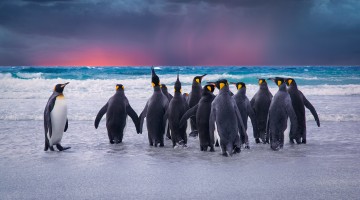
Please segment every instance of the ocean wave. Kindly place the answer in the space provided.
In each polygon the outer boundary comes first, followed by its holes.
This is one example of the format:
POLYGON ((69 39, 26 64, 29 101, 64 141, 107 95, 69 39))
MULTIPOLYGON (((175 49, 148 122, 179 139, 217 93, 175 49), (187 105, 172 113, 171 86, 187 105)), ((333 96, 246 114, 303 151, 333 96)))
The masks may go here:
POLYGON ((26 73, 18 72, 17 74, 16 72, 16 77, 18 77, 24 79, 37 79, 42 78, 42 74, 44 74, 40 72, 36 73, 26 73))

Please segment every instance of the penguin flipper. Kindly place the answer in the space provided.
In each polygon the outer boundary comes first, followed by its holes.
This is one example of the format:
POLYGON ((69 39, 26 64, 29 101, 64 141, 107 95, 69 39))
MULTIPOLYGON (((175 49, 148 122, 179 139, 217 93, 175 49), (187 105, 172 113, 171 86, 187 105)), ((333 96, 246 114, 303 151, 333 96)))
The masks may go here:
POLYGON ((236 114, 238 124, 239 132, 240 132, 240 136, 243 136, 239 138, 246 138, 245 139, 245 141, 241 141, 241 139, 240 140, 240 144, 243 143, 245 143, 248 147, 248 138, 243 121, 238 108, 235 102, 234 105, 234 110, 236 114))
POLYGON ((193 116, 196 115, 197 110, 198 106, 198 104, 193 107, 187 110, 183 116, 182 117, 179 124, 179 127, 183 127, 187 122, 188 119, 193 116))
POLYGON ((65 125, 64 132, 66 132, 68 128, 68 119, 66 119, 66 124, 65 125))
POLYGON ((51 116, 50 114, 54 107, 57 95, 55 95, 53 94, 49 99, 44 111, 44 122, 45 138, 47 138, 47 134, 49 131, 49 135, 51 139, 52 133, 52 129, 51 116))
POLYGON ((312 104, 308 101, 304 95, 300 92, 303 98, 305 107, 309 109, 314 117, 314 118, 316 122, 318 127, 320 127, 320 121, 319 119, 316 111, 312 104))
POLYGON ((139 133, 142 134, 144 119, 145 118, 147 114, 148 102, 147 102, 145 107, 141 113, 139 117, 139 133))
MULTIPOLYGON (((214 136, 215 127, 216 115, 216 110, 214 106, 212 104, 209 120, 209 130, 210 136, 212 135, 214 136)), ((215 145, 216 147, 216 144, 215 145)))
POLYGON ((270 115, 269 113, 267 117, 266 128, 266 136, 265 143, 269 143, 270 134, 269 129, 270 131, 269 123, 270 119, 270 115))
POLYGON ((139 134, 140 132, 140 121, 138 116, 131 106, 130 105, 129 103, 126 107, 127 114, 131 117, 132 120, 135 125, 137 133, 139 134))
POLYGON ((107 111, 108 105, 108 103, 106 103, 100 110, 97 115, 94 123, 95 128, 97 129, 99 125, 100 121, 103 116, 107 111))
POLYGON ((291 127, 290 133, 296 133, 298 125, 297 120, 296 114, 292 106, 291 100, 289 95, 285 104, 286 111, 289 117, 290 117, 291 127))
POLYGON ((246 101, 247 107, 248 115, 250 118, 253 128, 253 132, 254 138, 259 138, 260 136, 259 131, 257 126, 256 117, 255 113, 251 106, 249 101, 248 100, 246 101))

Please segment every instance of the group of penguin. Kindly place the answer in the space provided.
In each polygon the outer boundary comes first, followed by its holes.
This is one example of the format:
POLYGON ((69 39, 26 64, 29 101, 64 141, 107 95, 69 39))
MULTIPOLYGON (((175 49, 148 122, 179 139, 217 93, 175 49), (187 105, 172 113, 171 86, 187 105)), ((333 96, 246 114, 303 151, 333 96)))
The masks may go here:
MULTIPOLYGON (((106 112, 106 125, 110 144, 122 142, 128 115, 132 119, 138 134, 142 134, 145 117, 148 134, 149 146, 164 147, 164 136, 170 139, 174 148, 187 145, 187 126, 189 121, 191 128, 190 136, 199 137, 201 151, 215 151, 214 146, 220 146, 222 155, 227 156, 241 152, 241 147, 250 148, 247 132, 247 121, 249 116, 252 122, 254 139, 256 143, 269 143, 271 148, 276 151, 284 147, 284 132, 287 127, 287 121, 289 117, 291 123, 289 137, 291 143, 306 144, 306 130, 305 107, 309 109, 314 117, 318 127, 320 127, 320 122, 316 110, 297 87, 295 79, 278 77, 267 79, 274 81, 280 90, 273 96, 269 90, 266 79, 258 78, 259 89, 250 102, 246 95, 246 84, 242 82, 233 83, 237 89, 237 93, 233 94, 229 89, 229 83, 225 78, 214 82, 209 82, 201 88, 202 79, 206 74, 194 77, 191 92, 183 94, 179 74, 174 85, 174 96, 168 93, 166 85, 160 84, 160 80, 152 66, 151 70, 152 76, 151 82, 153 89, 153 94, 148 100, 139 117, 131 106, 124 92, 124 85, 116 84, 116 92, 100 110, 97 115, 94 124, 97 130, 102 117, 106 112), (218 96, 213 94, 215 87, 219 90, 218 96)), ((60 145, 63 134, 68 129, 67 108, 63 92, 68 83, 56 85, 53 93, 49 99, 44 112, 45 146, 44 151, 50 150, 54 152, 54 145, 61 151, 71 148, 60 145)))

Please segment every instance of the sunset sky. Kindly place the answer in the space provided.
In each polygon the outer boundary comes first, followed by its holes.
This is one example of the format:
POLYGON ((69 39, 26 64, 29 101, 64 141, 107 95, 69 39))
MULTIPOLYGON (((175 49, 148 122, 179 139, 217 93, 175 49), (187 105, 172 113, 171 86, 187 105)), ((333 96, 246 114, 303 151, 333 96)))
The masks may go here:
POLYGON ((127 66, 142 65, 360 65, 360 1, 356 0, 211 0, 126 0, 122 1, 108 0, 0 0, 0 66, 17 65, 71 65, 80 66, 123 65, 127 66))

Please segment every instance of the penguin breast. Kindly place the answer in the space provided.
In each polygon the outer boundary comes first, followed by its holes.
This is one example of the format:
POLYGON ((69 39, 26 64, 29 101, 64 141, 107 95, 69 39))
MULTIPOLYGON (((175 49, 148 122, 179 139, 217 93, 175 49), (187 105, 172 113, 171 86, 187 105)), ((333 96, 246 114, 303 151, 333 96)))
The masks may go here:
POLYGON ((64 130, 67 118, 67 105, 64 97, 57 97, 55 103, 54 107, 50 114, 51 120, 52 130, 52 134, 51 138, 48 136, 50 144, 50 145, 54 145, 55 144, 60 143, 64 130))

